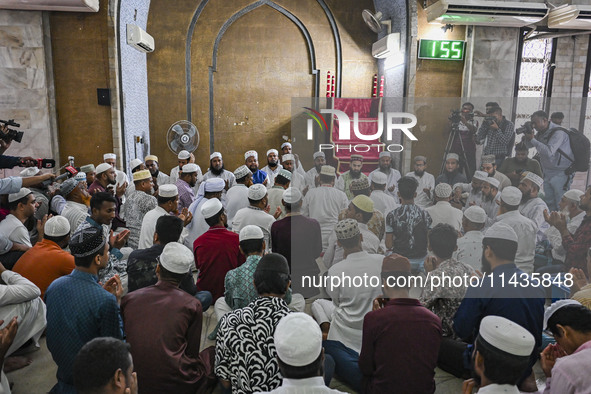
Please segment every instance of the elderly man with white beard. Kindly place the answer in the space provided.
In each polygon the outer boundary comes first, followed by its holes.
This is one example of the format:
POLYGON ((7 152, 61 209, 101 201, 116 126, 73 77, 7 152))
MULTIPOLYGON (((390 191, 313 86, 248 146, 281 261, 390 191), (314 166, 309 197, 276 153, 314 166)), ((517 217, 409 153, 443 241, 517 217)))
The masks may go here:
POLYGON ((534 173, 528 172, 524 179, 519 183, 519 189, 522 193, 522 198, 519 210, 522 215, 532 220, 536 224, 538 229, 536 237, 536 241, 538 244, 547 239, 546 238, 545 233, 550 226, 544 219, 544 211, 549 209, 548 207, 542 199, 537 196, 543 184, 543 179, 534 173))

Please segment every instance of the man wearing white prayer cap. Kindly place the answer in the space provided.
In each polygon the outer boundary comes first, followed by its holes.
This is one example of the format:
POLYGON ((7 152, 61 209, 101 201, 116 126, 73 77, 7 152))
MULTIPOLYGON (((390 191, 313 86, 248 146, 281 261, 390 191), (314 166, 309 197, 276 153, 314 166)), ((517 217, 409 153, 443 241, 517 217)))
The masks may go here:
POLYGON ((526 273, 532 273, 534 268, 534 263, 537 227, 535 223, 530 219, 522 215, 519 211, 519 205, 522 199, 522 193, 517 187, 509 186, 504 189, 501 193, 501 203, 497 217, 497 222, 501 222, 507 224, 514 229, 519 238, 519 245, 515 259, 515 265, 526 273))
POLYGON ((481 184, 482 199, 480 203, 480 207, 484 209, 487 215, 487 219, 484 231, 496 221, 496 217, 500 206, 500 199, 501 195, 499 189, 500 182, 495 178, 491 177, 487 177, 481 184))
POLYGON ((371 172, 368 177, 371 185, 371 183, 374 179, 374 175, 380 173, 386 176, 386 180, 385 185, 384 192, 395 199, 397 204, 399 200, 397 193, 397 183, 401 176, 400 172, 393 167, 391 153, 386 151, 382 151, 384 152, 380 152, 379 157, 378 168, 371 172))
POLYGON ((367 179, 367 177, 362 171, 364 157, 359 154, 352 154, 350 157, 349 170, 348 170, 340 175, 334 187, 344 192, 351 201, 354 196, 350 188, 352 182, 358 179, 363 178, 367 179))
POLYGON ((144 217, 148 212, 156 208, 158 205, 157 199, 153 195, 154 190, 153 185, 153 179, 149 170, 146 169, 133 172, 134 189, 127 199, 123 206, 123 214, 126 221, 127 227, 130 231, 130 235, 128 241, 128 246, 135 250, 139 248, 139 241, 141 233, 141 229, 144 217))
POLYGON ((305 182, 304 175, 302 175, 300 171, 297 171, 295 167, 296 160, 295 155, 291 154, 286 154, 282 156, 281 164, 282 162, 283 169, 289 171, 291 174, 290 187, 294 187, 298 189, 303 192, 307 192, 305 182))
POLYGON ((270 189, 274 183, 274 179, 283 167, 279 162, 278 150, 274 149, 269 149, 266 154, 267 158, 267 165, 261 169, 264 172, 268 175, 269 180, 266 186, 270 189))
POLYGON ((268 197, 267 188, 261 184, 254 184, 248 188, 248 199, 250 204, 248 207, 240 209, 233 218, 232 231, 239 233, 244 226, 251 225, 256 225, 260 227, 264 233, 267 249, 270 250, 270 234, 271 226, 279 216, 281 212, 279 207, 272 215, 266 212, 268 204, 268 197))
POLYGON ((452 194, 452 187, 448 184, 443 182, 436 185, 434 190, 435 198, 435 204, 424 209, 431 216, 432 222, 431 228, 440 223, 449 224, 457 231, 461 231, 462 220, 463 216, 462 211, 451 206, 450 201, 452 194))
POLYGON ((470 184, 462 184, 462 192, 469 192, 465 207, 466 208, 472 205, 476 205, 480 206, 482 199, 482 193, 481 189, 482 187, 482 183, 488 178, 488 174, 484 171, 475 171, 470 184))
POLYGON ((470 206, 463 212, 462 227, 464 235, 457 240, 457 248, 453 255, 454 259, 470 266, 476 270, 481 271, 482 241, 484 236, 483 229, 488 218, 486 212, 481 207, 475 206, 470 206))
POLYGON ((307 171, 304 177, 305 179, 305 183, 308 189, 316 188, 318 183, 318 179, 322 166, 326 165, 326 161, 325 152, 319 151, 313 154, 314 165, 311 169, 307 171))
POLYGON ((175 184, 177 186, 179 193, 179 210, 182 210, 184 208, 188 208, 196 198, 195 187, 197 187, 197 181, 199 174, 199 167, 193 163, 189 163, 184 165, 175 184))
MULTIPOLYGON (((42 180, 39 183, 28 186, 33 194, 38 205, 37 209, 34 216, 38 220, 42 220, 44 216, 49 213, 49 196, 48 192, 47 187, 43 185, 42 180)), ((36 167, 29 167, 22 170, 19 174, 21 178, 28 178, 37 176, 42 175, 41 170, 36 167)), ((85 176, 84 172, 80 172, 75 176, 85 176)))
POLYGON ((252 173, 246 165, 242 165, 233 172, 236 179, 234 186, 229 189, 226 194, 226 207, 228 219, 228 229, 232 230, 232 222, 235 215, 239 210, 248 206, 249 205, 248 196, 248 188, 253 184, 252 179, 252 173))
POLYGON ((292 150, 292 144, 289 142, 285 142, 281 144, 281 148, 280 150, 282 155, 293 154, 294 158, 294 171, 296 172, 304 178, 305 178, 306 174, 306 172, 303 167, 299 158, 299 155, 293 153, 292 150))
POLYGON ((235 175, 231 172, 225 169, 222 154, 219 152, 213 152, 210 156, 210 163, 209 170, 204 174, 203 179, 205 181, 209 179, 216 178, 220 178, 224 180, 226 184, 223 191, 221 200, 225 203, 227 190, 234 186, 236 180, 235 175))
POLYGON ((455 153, 449 153, 446 158, 444 169, 442 173, 436 178, 435 183, 436 187, 440 183, 446 183, 450 185, 453 185, 457 183, 467 183, 467 179, 465 175, 460 171, 460 164, 459 155, 455 153))
POLYGON ((544 235, 550 226, 545 220, 543 212, 548 210, 548 206, 538 195, 539 192, 543 184, 543 179, 537 175, 529 171, 526 176, 521 181, 518 188, 522 193, 522 198, 519 210, 522 215, 532 220, 537 225, 536 242, 538 245, 548 238, 544 235))
MULTIPOLYGON (((535 391, 535 381, 529 379, 531 372, 531 367, 536 363, 539 353, 538 349, 542 342, 542 335, 545 298, 545 288, 531 281, 529 276, 517 267, 514 262, 518 249, 519 230, 514 225, 510 225, 501 221, 494 224, 486 231, 483 240, 482 271, 485 275, 479 283, 474 283, 468 287, 466 294, 454 318, 454 329, 459 338, 464 340, 477 337, 481 320, 492 315, 503 317, 526 329, 535 338, 535 348, 530 352, 528 368, 520 377, 518 385, 522 391, 535 391), (505 278, 513 278, 510 284, 505 278)), ((439 354, 445 354, 445 359, 441 364, 446 371, 453 370, 455 374, 463 370, 462 346, 457 348, 456 344, 447 343, 444 339, 439 354)))
POLYGON ((132 178, 132 182, 129 182, 125 192, 125 196, 127 200, 132 194, 133 194, 136 189, 135 188, 135 181, 133 178, 133 174, 139 171, 146 170, 147 170, 147 168, 145 164, 141 160, 141 159, 136 158, 132 160, 131 160, 129 164, 129 166, 131 170, 131 174, 130 178, 132 178))
POLYGON ((29 232, 25 226, 24 223, 35 214, 37 204, 34 196, 31 190, 27 188, 22 188, 16 193, 8 194, 8 206, 10 213, 0 224, 0 234, 4 235, 12 242, 24 245, 31 249, 32 245, 29 232))
POLYGON ((320 170, 318 181, 318 187, 309 190, 303 201, 302 214, 307 217, 316 219, 319 223, 321 228, 323 244, 323 251, 327 249, 329 237, 333 231, 336 224, 337 224, 340 212, 349 206, 349 201, 345 193, 334 187, 336 173, 335 168, 331 166, 323 165, 320 170))
POLYGON ((245 160, 245 164, 249 169, 252 173, 252 182, 255 184, 264 184, 266 187, 269 183, 269 176, 266 172, 259 169, 258 154, 255 150, 250 150, 244 153, 245 160))
POLYGON ((414 200, 414 204, 423 209, 431 205, 432 205, 433 193, 435 185, 435 177, 426 171, 427 167, 427 157, 420 155, 413 158, 414 167, 414 171, 407 173, 406 176, 414 177, 418 184, 416 192, 417 194, 414 200))
POLYGON ((516 394, 520 392, 517 385, 528 366, 529 358, 535 346, 535 340, 532 334, 519 325, 503 317, 497 316, 487 316, 482 320, 472 355, 474 380, 465 382, 463 387, 470 387, 479 386, 478 393, 511 393, 516 394))
POLYGON ((107 153, 103 155, 104 162, 110 165, 114 168, 116 173, 117 187, 122 190, 119 196, 120 197, 125 193, 125 189, 123 185, 126 183, 128 187, 130 183, 129 179, 125 173, 125 172, 118 170, 116 161, 117 157, 114 153, 107 153))
POLYGON ((292 187, 292 180, 295 175, 299 175, 296 173, 294 174, 288 170, 284 168, 282 168, 275 177, 274 181, 274 185, 268 189, 268 202, 269 212, 275 212, 279 209, 281 212, 277 219, 281 219, 284 218, 286 213, 284 212, 282 202, 282 197, 284 192, 287 188, 292 187))
POLYGON ((146 168, 149 170, 153 178, 155 190, 157 190, 160 185, 168 184, 172 182, 170 182, 170 177, 159 169, 159 158, 155 155, 147 155, 144 159, 146 168))
POLYGON ((388 183, 388 176, 381 171, 376 170, 370 174, 369 179, 371 182, 371 192, 370 197, 374 204, 374 209, 382 213, 383 217, 387 217, 388 213, 399 207, 398 198, 394 198, 391 194, 386 192, 386 188, 388 183))
MULTIPOLYGON (((574 234, 581 224, 586 214, 586 212, 579 207, 580 198, 586 193, 577 189, 571 189, 564 193, 559 203, 560 212, 565 216, 567 229, 570 234, 574 234)), ((550 226, 547 230, 545 235, 552 246, 552 252, 553 266, 543 270, 546 272, 565 272, 566 270, 564 263, 566 259, 566 251, 562 244, 562 235, 558 229, 554 226, 550 226)))
POLYGON ((199 186, 203 180, 202 172, 200 166, 194 162, 194 157, 189 151, 183 150, 178 153, 177 157, 178 161, 178 166, 174 167, 171 171, 169 179, 169 183, 175 184, 179 178, 181 172, 184 165, 189 163, 197 165, 196 175, 197 173, 197 178, 193 190, 195 195, 197 194, 199 186))
POLYGON ((201 184, 197 197, 191 204, 188 209, 189 213, 193 216, 192 222, 186 226, 188 233, 183 243, 191 250, 193 250, 193 244, 197 238, 206 232, 210 227, 207 223, 201 211, 203 204, 209 200, 215 198, 221 200, 222 193, 226 185, 224 180, 220 178, 211 178, 201 184))

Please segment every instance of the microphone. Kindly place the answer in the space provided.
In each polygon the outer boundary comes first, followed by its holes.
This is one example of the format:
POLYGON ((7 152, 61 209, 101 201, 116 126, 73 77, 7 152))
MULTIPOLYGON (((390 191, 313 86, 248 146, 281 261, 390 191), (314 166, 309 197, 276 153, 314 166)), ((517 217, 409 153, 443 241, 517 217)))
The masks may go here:
POLYGON ((55 160, 51 159, 45 159, 37 158, 37 159, 30 157, 22 157, 19 162, 18 165, 20 167, 36 167, 40 169, 47 168, 54 168, 55 166, 55 160))
POLYGON ((51 180, 46 180, 42 182, 42 185, 46 187, 50 185, 51 183, 60 181, 65 180, 74 176, 79 172, 73 167, 71 166, 66 166, 65 169, 66 172, 56 177, 53 181, 51 180))

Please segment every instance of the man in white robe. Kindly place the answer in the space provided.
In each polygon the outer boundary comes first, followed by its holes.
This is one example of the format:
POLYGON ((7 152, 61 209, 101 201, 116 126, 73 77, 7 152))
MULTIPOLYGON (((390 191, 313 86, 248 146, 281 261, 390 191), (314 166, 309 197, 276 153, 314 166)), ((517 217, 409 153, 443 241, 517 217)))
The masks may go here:
POLYGON ((426 208, 425 211, 431 216, 432 222, 431 226, 434 227, 438 224, 442 223, 450 225, 457 231, 460 231, 462 223, 462 211, 451 206, 450 201, 452 193, 452 187, 446 183, 439 183, 435 188, 435 205, 426 208))
POLYGON ((248 188, 248 194, 249 206, 245 208, 240 209, 233 218, 232 231, 239 233, 242 228, 248 225, 255 225, 261 228, 263 232, 267 251, 271 250, 271 227, 281 212, 279 208, 272 215, 266 211, 268 204, 268 195, 266 187, 261 184, 254 184, 248 188))
POLYGON ((374 204, 374 208, 383 214, 384 218, 388 215, 388 213, 399 207, 398 200, 393 197, 385 191, 387 187, 388 177, 382 172, 373 172, 369 177, 371 184, 371 192, 370 197, 374 204))
POLYGON ((271 188, 273 186, 275 177, 283 167, 279 162, 278 150, 274 149, 269 149, 267 152, 267 165, 260 170, 264 171, 267 174, 268 178, 267 188, 271 188))
POLYGON ((208 231, 210 226, 207 223, 201 211, 203 204, 211 198, 217 198, 221 200, 222 192, 225 186, 225 181, 220 178, 212 178, 202 183, 200 187, 198 196, 189 207, 188 211, 193 217, 192 221, 187 227, 187 236, 184 240, 183 244, 193 251, 193 244, 196 239, 203 234, 208 231))
POLYGON ((546 232, 551 225, 545 221, 544 212, 548 210, 547 204, 540 198, 537 196, 543 184, 543 179, 532 172, 528 172, 525 178, 520 181, 519 188, 522 193, 522 198, 519 210, 522 215, 532 220, 537 226, 536 241, 537 245, 546 239, 546 232))
MULTIPOLYGON (((586 212, 580 209, 579 204, 580 198, 585 192, 575 189, 571 189, 563 195, 559 203, 559 207, 561 211, 567 218, 567 230, 573 235, 581 224, 586 212)), ((564 263, 566 258, 566 252, 562 244, 562 236, 559 230, 556 227, 552 226, 546 231, 546 236, 552 247, 552 256, 554 260, 553 264, 564 263)))
POLYGON ((235 182, 235 175, 231 172, 225 169, 224 166, 222 154, 219 152, 215 152, 210 155, 210 165, 209 170, 205 173, 203 177, 203 181, 214 178, 220 178, 224 180, 226 184, 222 193, 222 202, 226 203, 226 194, 229 189, 234 186, 235 182))
POLYGON ((452 257, 455 260, 470 266, 476 270, 481 271, 482 246, 482 242, 484 235, 482 231, 485 225, 487 218, 486 212, 480 207, 472 206, 463 211, 462 227, 465 234, 457 240, 457 248, 452 257))
POLYGON ((410 176, 417 180, 418 184, 417 193, 413 203, 422 209, 432 205, 433 193, 435 186, 435 179, 433 175, 426 172, 427 166, 427 158, 424 156, 416 156, 414 159, 414 171, 406 174, 406 176, 410 176))
POLYGON ((395 199, 398 204, 399 201, 397 191, 397 183, 401 176, 400 172, 392 167, 391 162, 392 164, 391 153, 386 151, 385 151, 379 153, 379 166, 376 170, 372 171, 369 175, 369 179, 370 183, 372 182, 375 174, 380 173, 386 175, 387 179, 386 184, 385 193, 389 195, 395 199))
POLYGON ((308 189, 317 188, 316 182, 321 170, 322 166, 326 165, 326 160, 324 152, 319 151, 314 153, 313 156, 314 162, 314 166, 310 170, 306 172, 305 177, 305 182, 308 189))

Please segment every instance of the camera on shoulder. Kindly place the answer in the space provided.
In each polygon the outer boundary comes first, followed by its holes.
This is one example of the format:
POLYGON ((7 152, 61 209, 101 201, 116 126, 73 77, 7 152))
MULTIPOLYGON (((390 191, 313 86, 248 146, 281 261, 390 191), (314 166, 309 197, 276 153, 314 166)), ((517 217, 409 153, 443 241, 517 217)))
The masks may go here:
POLYGON ((13 118, 7 121, 0 119, 0 124, 3 126, 8 127, 5 133, 0 132, 0 138, 6 142, 15 141, 21 143, 24 133, 23 131, 13 130, 15 129, 8 128, 10 126, 20 128, 20 124, 16 123, 13 118))

